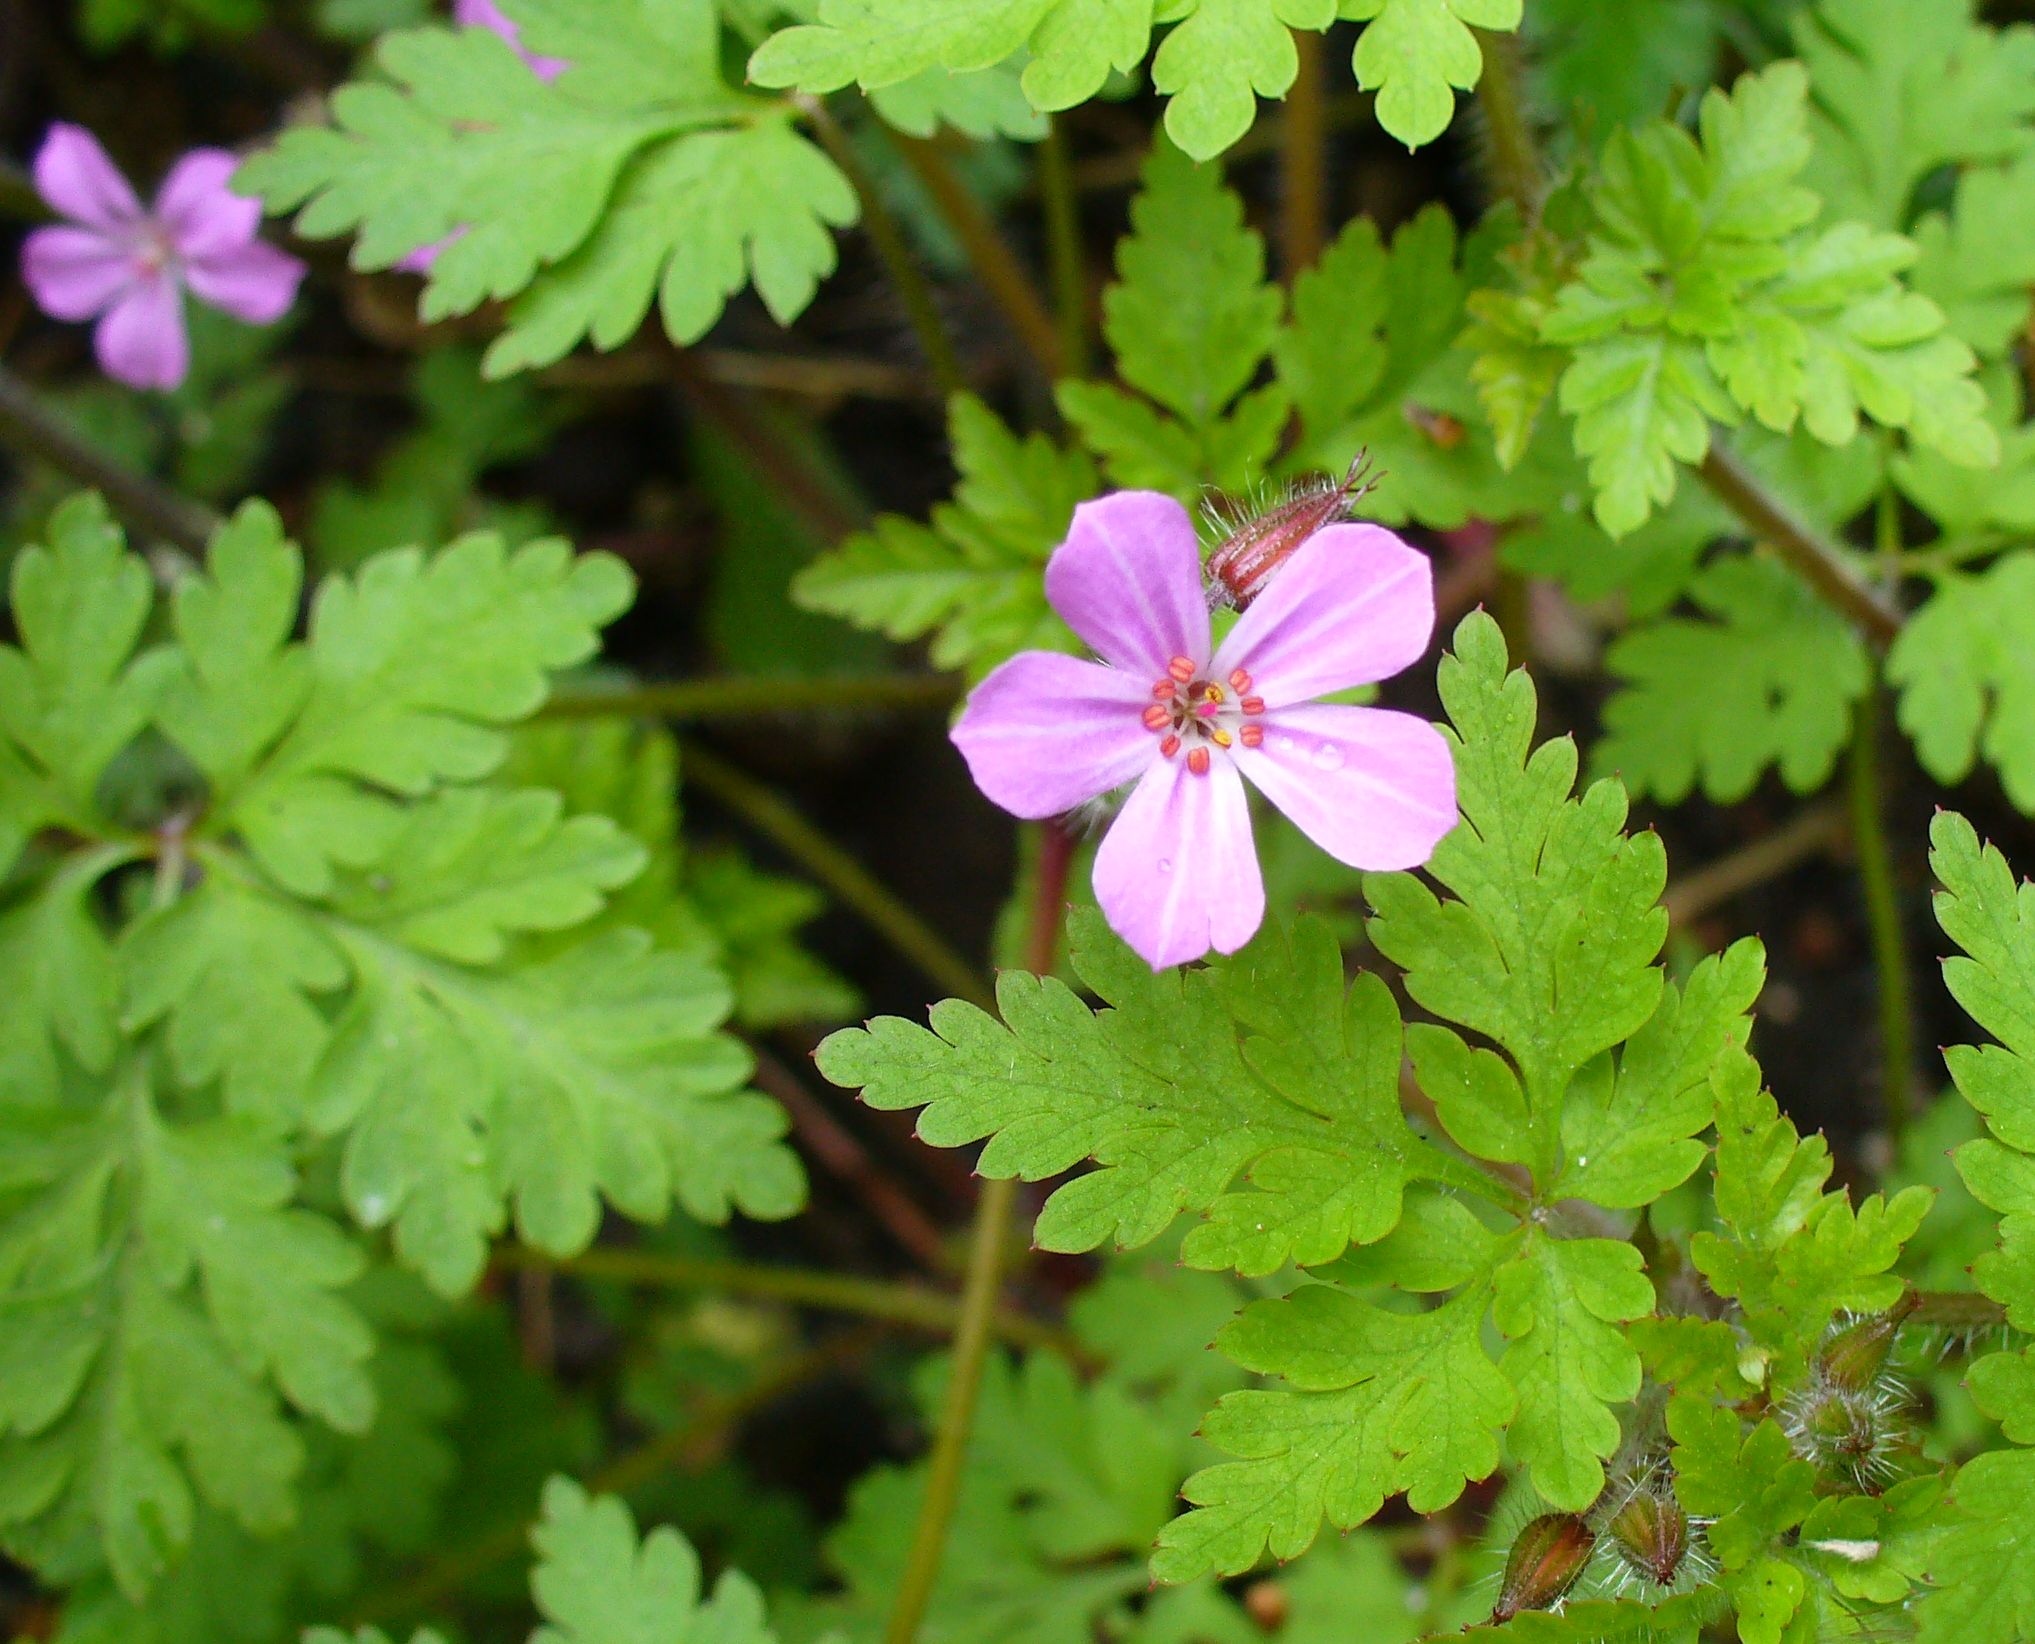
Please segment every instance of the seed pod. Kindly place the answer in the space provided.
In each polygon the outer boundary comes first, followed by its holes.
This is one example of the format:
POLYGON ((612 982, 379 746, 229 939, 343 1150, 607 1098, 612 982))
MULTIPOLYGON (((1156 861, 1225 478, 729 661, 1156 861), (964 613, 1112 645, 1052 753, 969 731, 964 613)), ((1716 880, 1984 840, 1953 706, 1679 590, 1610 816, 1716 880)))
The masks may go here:
POLYGON ((1634 1493, 1610 1520, 1605 1530, 1619 1559, 1636 1574, 1662 1588, 1673 1586, 1690 1546, 1690 1528, 1687 1515, 1669 1492, 1644 1487, 1634 1493))
POLYGON ((1509 1553, 1490 1623, 1504 1623, 1525 1611, 1554 1609, 1580 1579, 1594 1550, 1596 1538, 1580 1516, 1572 1513, 1550 1513, 1532 1519, 1518 1534, 1509 1553))
POLYGON ((1324 480, 1308 484, 1267 508, 1217 518, 1226 535, 1207 560, 1207 572, 1220 587, 1227 602, 1239 611, 1246 609, 1294 552, 1326 525, 1345 516, 1351 504, 1374 482, 1366 467, 1366 454, 1360 452, 1342 481, 1324 480))
POLYGON ((1893 1456, 1905 1444, 1899 1390, 1889 1388, 1883 1380, 1859 1392, 1821 1380, 1789 1402, 1784 1411, 1785 1426, 1796 1453, 1842 1484, 1874 1494, 1896 1473, 1893 1456))
POLYGON ((1823 1348, 1817 1364, 1822 1376, 1834 1386, 1853 1392, 1866 1392, 1883 1371, 1902 1325, 1920 1302, 1919 1294, 1910 1289, 1895 1307, 1884 1313, 1859 1319, 1832 1333, 1823 1348))

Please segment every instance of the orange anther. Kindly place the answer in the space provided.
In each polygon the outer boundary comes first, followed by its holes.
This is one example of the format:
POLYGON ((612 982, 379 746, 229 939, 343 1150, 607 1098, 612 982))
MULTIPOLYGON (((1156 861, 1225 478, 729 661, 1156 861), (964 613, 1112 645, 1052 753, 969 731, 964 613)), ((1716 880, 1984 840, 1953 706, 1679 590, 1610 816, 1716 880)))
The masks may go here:
POLYGON ((1169 660, 1168 671, 1174 680, 1181 684, 1187 684, 1193 679, 1196 669, 1194 662, 1185 656, 1176 655, 1169 660))
POLYGON ((1229 684, 1240 693, 1247 692, 1251 689, 1252 680, 1250 675, 1242 667, 1232 671, 1229 676, 1229 684))
POLYGON ((1262 697, 1250 696, 1244 698, 1240 705, 1243 712, 1247 715, 1262 715, 1266 709, 1266 705, 1262 697))
POLYGON ((1190 750, 1187 761, 1187 767, 1191 774, 1198 776, 1206 775, 1210 769, 1211 755, 1205 745, 1190 750))
POLYGON ((1177 684, 1170 678, 1165 678, 1158 681, 1153 685, 1151 694, 1156 699, 1163 701, 1172 699, 1177 693, 1177 684))
POLYGON ((1156 732, 1165 729, 1171 722, 1171 712, 1157 702, 1145 709, 1142 716, 1143 722, 1149 729, 1156 732))
POLYGON ((1178 735, 1169 735, 1160 743, 1160 751, 1163 757, 1170 759, 1178 753, 1181 745, 1181 740, 1178 735))
POLYGON ((1239 734, 1244 747, 1258 748, 1264 740, 1264 731, 1262 726, 1251 724, 1242 727, 1239 734))

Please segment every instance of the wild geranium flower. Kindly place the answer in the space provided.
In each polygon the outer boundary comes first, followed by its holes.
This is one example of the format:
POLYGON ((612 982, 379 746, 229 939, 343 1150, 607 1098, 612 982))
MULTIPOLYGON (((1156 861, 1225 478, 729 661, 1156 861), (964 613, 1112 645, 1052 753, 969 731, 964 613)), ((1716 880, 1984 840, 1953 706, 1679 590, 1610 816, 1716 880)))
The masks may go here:
POLYGON ((1243 781, 1249 780, 1309 837, 1339 860, 1362 869, 1403 869, 1423 863, 1456 820, 1454 772, 1446 744, 1432 725, 1408 713, 1318 702, 1318 697, 1400 673, 1426 651, 1435 621, 1429 561, 1381 526, 1336 522, 1316 531, 1264 584, 1219 648, 1214 645, 1195 530, 1186 509, 1165 494, 1128 491, 1082 505, 1045 571, 1048 600, 1100 661, 1044 652, 1019 653, 978 685, 952 735, 978 785, 995 803, 1025 819, 1054 818, 1131 782, 1135 785, 1096 853, 1093 888, 1110 925, 1156 969, 1243 946, 1261 924, 1265 902, 1243 781))
POLYGON ((135 388, 171 390, 182 383, 189 368, 189 346, 183 306, 184 292, 253 325, 272 324, 292 306, 305 265, 259 240, 260 203, 232 192, 228 183, 239 163, 232 154, 216 149, 191 150, 174 164, 151 205, 145 207, 94 137, 81 127, 61 122, 51 128, 34 162, 34 179, 45 200, 69 222, 34 230, 22 246, 22 275, 38 306, 65 321, 97 320, 95 351, 106 374, 135 388))

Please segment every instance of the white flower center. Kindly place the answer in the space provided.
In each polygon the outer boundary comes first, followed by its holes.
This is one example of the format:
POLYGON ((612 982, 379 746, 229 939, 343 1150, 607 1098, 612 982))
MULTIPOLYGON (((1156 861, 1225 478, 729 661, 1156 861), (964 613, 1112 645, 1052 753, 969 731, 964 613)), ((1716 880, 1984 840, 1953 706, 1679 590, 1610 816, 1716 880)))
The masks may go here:
POLYGON ((1214 750, 1228 750, 1238 742, 1247 747, 1258 747, 1265 737, 1262 725, 1256 722, 1265 712, 1265 701, 1252 693, 1252 677, 1241 668, 1231 671, 1225 684, 1203 677, 1202 668, 1186 656, 1170 658, 1168 672, 1152 685, 1153 704, 1143 711, 1143 722, 1160 740, 1160 754, 1169 759, 1185 754, 1189 773, 1204 776, 1210 769, 1214 750))

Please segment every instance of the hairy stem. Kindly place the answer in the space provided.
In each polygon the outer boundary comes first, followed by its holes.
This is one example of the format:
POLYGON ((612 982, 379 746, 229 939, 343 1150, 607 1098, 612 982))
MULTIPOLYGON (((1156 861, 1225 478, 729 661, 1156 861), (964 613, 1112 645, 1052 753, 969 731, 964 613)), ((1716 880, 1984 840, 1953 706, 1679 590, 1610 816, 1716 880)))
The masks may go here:
POLYGON ((24 380, 0 366, 0 439, 102 493, 114 509, 136 527, 200 557, 222 520, 210 510, 111 458, 77 433, 70 424, 46 407, 24 380))
POLYGON ((1062 375, 1063 361, 1060 332, 1030 276, 992 217, 957 174, 945 152, 935 141, 893 134, 900 151, 957 238, 986 291, 1004 315, 1013 332, 1050 382, 1062 375))
POLYGON ((1069 143, 1063 118, 1058 114, 1051 116, 1047 135, 1038 148, 1037 178, 1063 368, 1068 376, 1081 379, 1091 372, 1093 361, 1089 330, 1087 277, 1069 143))
POLYGON ((862 225, 873 249, 889 277, 944 399, 963 391, 967 385, 958 352, 940 316, 932 287, 914 260, 901 228, 844 130, 819 98, 803 95, 796 100, 826 151, 853 185, 862 209, 862 225))
POLYGON ((1885 649, 1898 636, 1905 620, 1904 613, 1861 575, 1839 545, 1796 515, 1714 431, 1710 449, 1697 471, 1706 486, 1742 520, 1758 538, 1774 549, 1835 609, 1855 624, 1875 647, 1885 649))
MULTIPOLYGON (((996 1304, 1003 1249, 1016 1200, 1015 1181, 1008 1178, 985 1180, 976 1210, 959 1323, 954 1335, 952 1361, 929 1462, 926 1488, 907 1561, 884 1633, 885 1644, 914 1644, 937 1579, 959 1494, 996 1304)), ((1036 881, 1027 961, 1035 975, 1052 971, 1065 909, 1065 890, 1073 840, 1056 823, 1046 822, 1036 881)))
POLYGON ((1980 1331, 2003 1328, 2006 1324, 2006 1310, 2003 1304, 1977 1293, 1951 1292, 1920 1292, 1907 1318, 1909 1323, 1943 1329, 1980 1331))
POLYGON ((723 678, 606 686, 598 684, 562 687, 540 711, 542 718, 571 719, 631 716, 680 721, 702 721, 786 712, 830 713, 893 709, 933 709, 948 706, 959 693, 958 681, 943 675, 898 674, 894 675, 850 675, 803 679, 723 678))
POLYGON ((685 775, 742 817, 807 870, 811 876, 864 921, 941 990, 994 1010, 994 998, 978 972, 912 909, 775 792, 703 746, 688 741, 681 753, 685 775))
POLYGON ((1328 132, 1326 93, 1326 44, 1321 34, 1302 28, 1293 34, 1299 62, 1296 78, 1286 97, 1280 131, 1282 188, 1281 255, 1284 275, 1289 284, 1319 259, 1327 238, 1328 192, 1326 179, 1328 132))
MULTIPOLYGON (((614 1247, 595 1247, 576 1256, 556 1257, 513 1245, 495 1251, 495 1265, 513 1270, 547 1272, 645 1287, 701 1290, 781 1301, 788 1304, 862 1316, 944 1335, 955 1332, 962 1317, 958 1298, 922 1284, 896 1282, 820 1270, 773 1266, 614 1247)), ((993 1307, 988 1325, 990 1334, 1019 1346, 1048 1350, 1082 1363, 1087 1357, 1065 1332, 1019 1313, 993 1307)))

